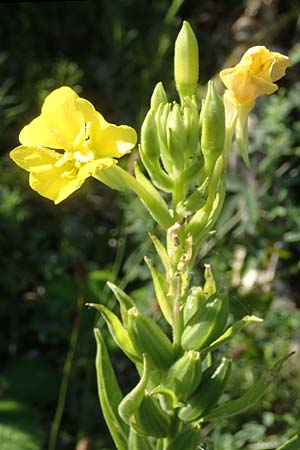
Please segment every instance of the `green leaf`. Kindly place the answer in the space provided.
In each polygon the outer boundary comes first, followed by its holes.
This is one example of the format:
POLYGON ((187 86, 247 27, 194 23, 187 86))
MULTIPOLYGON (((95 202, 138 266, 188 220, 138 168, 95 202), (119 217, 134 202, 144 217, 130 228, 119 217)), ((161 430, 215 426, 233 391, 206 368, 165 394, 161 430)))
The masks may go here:
POLYGON ((96 368, 98 388, 98 393, 103 415, 111 434, 113 440, 118 450, 128 450, 128 441, 129 429, 127 425, 123 422, 118 413, 118 407, 122 399, 122 394, 115 376, 115 374, 110 362, 107 350, 99 329, 94 329, 94 333, 97 345, 96 364, 96 368))
POLYGON ((298 434, 290 439, 284 444, 277 449, 278 450, 299 450, 300 446, 300 437, 298 434))
POLYGON ((95 304, 91 303, 87 303, 87 306, 95 308, 99 312, 101 313, 107 324, 110 332, 112 336, 116 343, 129 359, 135 363, 141 363, 141 358, 137 354, 131 341, 127 331, 123 326, 121 322, 117 316, 111 311, 103 305, 95 304))
POLYGON ((145 256, 145 261, 149 268, 153 281, 157 300, 161 310, 167 322, 171 325, 173 324, 171 307, 168 301, 164 287, 166 283, 164 276, 154 268, 150 259, 145 256))
POLYGON ((218 339, 213 342, 207 347, 202 350, 203 354, 210 352, 219 346, 225 343, 250 323, 258 323, 264 321, 254 315, 248 316, 250 315, 247 315, 226 330, 218 339))
POLYGON ((43 447, 44 434, 38 417, 36 416, 34 411, 29 407, 12 399, 2 398, 0 401, 0 446, 1 450, 39 450, 43 447))
POLYGON ((247 392, 237 399, 223 404, 211 410, 203 419, 203 421, 212 420, 217 420, 233 416, 241 413, 245 411, 256 404, 258 400, 262 397, 270 386, 272 382, 277 376, 284 362, 291 354, 279 360, 273 368, 266 371, 261 376, 247 391, 247 392))

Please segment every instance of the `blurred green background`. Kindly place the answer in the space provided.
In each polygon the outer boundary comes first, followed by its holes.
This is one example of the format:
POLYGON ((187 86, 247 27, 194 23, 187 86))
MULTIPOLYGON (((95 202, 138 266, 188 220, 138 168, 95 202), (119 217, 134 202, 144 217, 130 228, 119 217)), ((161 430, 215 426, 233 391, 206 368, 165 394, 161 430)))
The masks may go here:
MULTIPOLYGON (((49 435, 56 443, 55 450, 110 450, 114 448, 107 431, 97 400, 94 365, 95 346, 91 329, 98 320, 93 311, 84 308, 84 301, 97 301, 115 308, 115 303, 105 284, 109 280, 117 283, 135 298, 139 305, 160 321, 159 313, 143 258, 153 252, 147 234, 149 230, 159 233, 139 202, 129 193, 119 195, 90 178, 82 188, 57 207, 28 188, 28 175, 9 161, 8 151, 17 145, 19 130, 38 114, 45 96, 60 85, 68 85, 93 103, 111 123, 129 124, 139 129, 156 82, 162 80, 172 99, 175 95, 173 77, 173 45, 183 19, 189 20, 198 38, 200 54, 199 101, 204 94, 206 82, 217 75, 222 68, 236 63, 246 48, 262 44, 291 56, 293 63, 277 94, 260 100, 250 118, 250 145, 252 170, 248 171, 234 153, 230 161, 227 200, 215 233, 201 251, 196 278, 201 276, 204 262, 210 262, 215 270, 231 274, 231 314, 238 317, 252 312, 265 319, 264 323, 239 335, 227 350, 234 360, 233 377, 223 400, 233 398, 254 380, 264 365, 272 365, 276 360, 292 351, 297 353, 286 363, 279 379, 259 404, 245 415, 205 426, 206 450, 255 450, 274 449, 299 430, 300 404, 300 261, 300 75, 300 9, 299 0, 153 0, 97 0, 91 1, 14 2, 0 3, 0 109, 1 113, 0 252, 0 450, 49 450, 49 435)), ((136 380, 134 369, 118 350, 101 323, 122 388, 126 393, 136 380)), ((137 154, 122 163, 130 169, 137 154)))

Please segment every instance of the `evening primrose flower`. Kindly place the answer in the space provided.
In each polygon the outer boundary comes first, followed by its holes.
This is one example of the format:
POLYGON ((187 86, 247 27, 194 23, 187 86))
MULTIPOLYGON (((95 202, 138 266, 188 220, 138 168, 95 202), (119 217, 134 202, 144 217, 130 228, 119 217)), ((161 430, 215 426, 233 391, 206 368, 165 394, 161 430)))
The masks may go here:
POLYGON ((274 93, 279 88, 275 82, 284 76, 287 68, 290 64, 289 58, 277 52, 273 52, 269 50, 264 46, 256 46, 247 50, 238 64, 234 67, 222 70, 219 76, 227 88, 224 94, 224 101, 226 116, 226 127, 225 154, 229 152, 233 135, 235 131, 237 142, 241 154, 246 164, 249 165, 248 152, 248 139, 247 120, 249 112, 253 109, 257 97, 274 93))
POLYGON ((116 164, 118 158, 129 152, 136 144, 137 136, 133 128, 124 125, 118 126, 108 123, 100 113, 96 111, 90 102, 80 97, 71 88, 64 86, 50 93, 45 100, 40 115, 22 129, 19 136, 20 145, 10 152, 10 157, 21 167, 30 173, 29 180, 30 186, 41 195, 51 200, 56 204, 62 201, 79 188, 89 176, 96 176, 99 172, 116 164))
POLYGON ((263 46, 256 46, 247 50, 243 56, 239 64, 232 68, 225 69, 220 72, 220 77, 227 88, 229 92, 227 93, 233 101, 239 104, 252 104, 259 96, 267 94, 268 95, 276 91, 278 87, 274 82, 278 80, 284 76, 287 68, 290 65, 289 58, 277 52, 272 52, 263 46))

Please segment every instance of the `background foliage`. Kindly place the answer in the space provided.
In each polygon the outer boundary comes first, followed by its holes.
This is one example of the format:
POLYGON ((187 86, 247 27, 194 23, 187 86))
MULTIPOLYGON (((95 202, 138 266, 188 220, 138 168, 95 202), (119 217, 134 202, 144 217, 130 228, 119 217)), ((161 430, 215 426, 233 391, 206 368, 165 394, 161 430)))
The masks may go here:
MULTIPOLYGON (((128 193, 121 196, 92 180, 61 205, 55 206, 29 189, 26 174, 13 165, 7 156, 8 150, 17 145, 19 129, 37 114, 44 98, 54 88, 67 84, 92 101, 109 121, 140 127, 153 87, 161 79, 171 94, 175 92, 172 77, 173 44, 183 18, 190 21, 199 40, 200 54, 199 100, 204 93, 207 80, 215 76, 224 65, 234 64, 247 47, 263 43, 276 50, 291 54, 294 63, 278 95, 262 99, 250 119, 250 140, 252 171, 246 170, 236 155, 232 156, 227 202, 215 233, 201 251, 199 274, 204 262, 211 262, 215 270, 228 272, 232 280, 232 315, 241 316, 246 310, 266 319, 262 326, 248 329, 236 339, 228 350, 235 361, 235 369, 227 397, 235 397, 237 389, 245 389, 258 374, 263 364, 270 364, 291 351, 297 352, 286 364, 279 380, 259 404, 246 415, 205 428, 208 450, 254 450, 273 449, 299 429, 300 391, 299 351, 300 343, 299 257, 300 227, 300 150, 299 5, 297 0, 196 0, 114 0, 0 3, 0 101, 1 121, 0 240, 1 244, 0 358, 0 450, 47 450, 51 427, 59 425, 57 449, 101 450, 113 448, 101 415, 96 394, 92 329, 96 319, 93 312, 83 307, 84 301, 100 301, 114 308, 114 302, 105 285, 106 280, 117 282, 139 301, 141 307, 161 320, 142 256, 152 251, 146 232, 155 226, 137 200, 128 193)), ((118 351, 107 333, 107 341, 124 393, 134 384, 135 376, 132 367, 118 351)), ((132 165, 135 154, 123 164, 132 165)))

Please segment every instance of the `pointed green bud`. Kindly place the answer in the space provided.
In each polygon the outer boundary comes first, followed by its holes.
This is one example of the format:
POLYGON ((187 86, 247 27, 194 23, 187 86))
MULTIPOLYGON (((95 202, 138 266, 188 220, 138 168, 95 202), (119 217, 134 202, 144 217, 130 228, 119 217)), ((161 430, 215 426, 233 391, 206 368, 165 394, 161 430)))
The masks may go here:
POLYGON ((184 21, 175 43, 174 70, 174 76, 177 90, 182 101, 187 96, 192 96, 195 92, 198 81, 199 61, 197 40, 193 32, 191 27, 187 21, 184 21))
POLYGON ((151 98, 151 109, 155 111, 156 111, 159 105, 162 104, 166 104, 168 101, 166 93, 163 86, 162 82, 160 82, 156 85, 151 98))
POLYGON ((201 138, 201 147, 204 158, 204 165, 207 175, 211 174, 214 168, 216 160, 222 153, 224 148, 225 132, 225 118, 224 105, 222 100, 215 89, 213 82, 211 80, 208 84, 208 89, 201 114, 202 135, 201 138))
POLYGON ((167 122, 167 140, 171 155, 173 159, 177 171, 181 173, 183 169, 184 165, 184 151, 186 146, 187 138, 186 132, 185 128, 182 114, 180 106, 175 102, 169 115, 167 122))
POLYGON ((157 125, 155 119, 154 111, 150 109, 147 114, 142 125, 141 132, 141 145, 139 148, 142 161, 147 171, 153 182, 158 188, 167 192, 171 192, 173 184, 170 178, 162 168, 160 162, 160 146, 157 125))
POLYGON ((202 365, 200 355, 200 353, 196 351, 188 351, 178 360, 173 364, 160 384, 173 390, 179 401, 184 401, 195 391, 199 384, 201 380, 202 370, 202 365))

